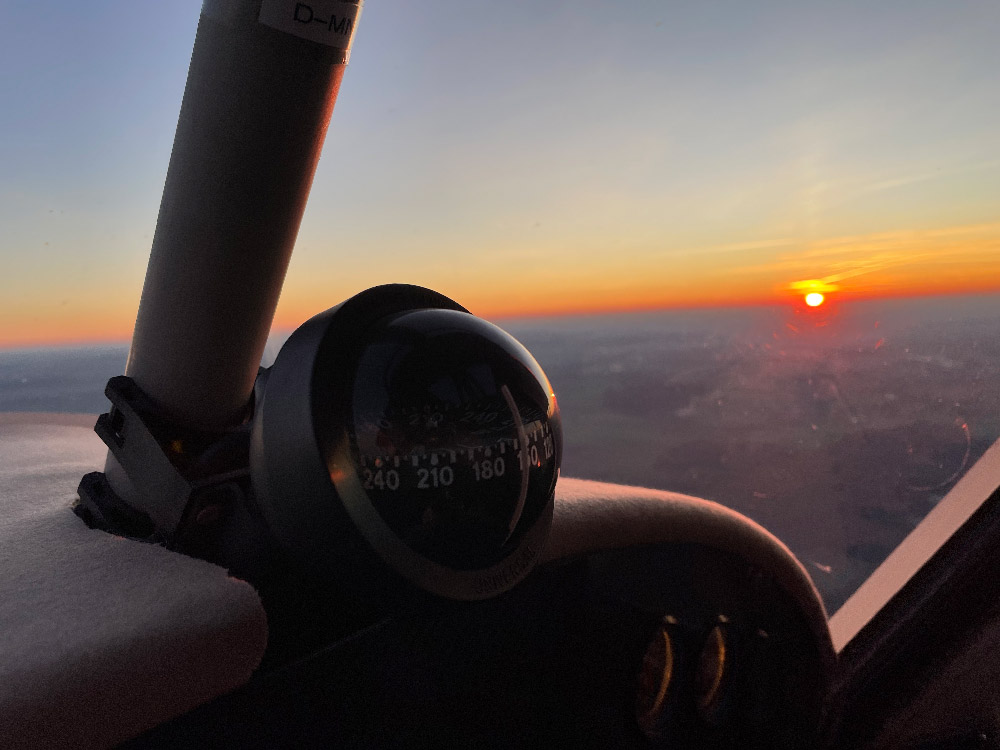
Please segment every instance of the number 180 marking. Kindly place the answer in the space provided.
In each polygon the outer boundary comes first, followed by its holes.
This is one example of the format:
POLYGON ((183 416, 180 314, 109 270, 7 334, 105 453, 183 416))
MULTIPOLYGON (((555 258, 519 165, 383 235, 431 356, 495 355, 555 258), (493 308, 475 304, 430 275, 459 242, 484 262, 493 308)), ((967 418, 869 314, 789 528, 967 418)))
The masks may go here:
POLYGON ((503 457, 498 457, 492 460, 477 461, 473 463, 473 468, 476 481, 487 480, 497 477, 503 476, 505 469, 505 462, 503 457))

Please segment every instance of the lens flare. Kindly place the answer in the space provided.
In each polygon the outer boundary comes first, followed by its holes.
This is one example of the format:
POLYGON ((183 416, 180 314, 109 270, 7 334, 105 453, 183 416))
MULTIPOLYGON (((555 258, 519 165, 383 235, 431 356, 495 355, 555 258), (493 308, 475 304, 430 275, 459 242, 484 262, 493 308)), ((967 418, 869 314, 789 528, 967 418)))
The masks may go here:
POLYGON ((804 299, 806 304, 811 307, 817 307, 823 304, 825 300, 824 294, 817 292, 811 292, 813 293, 806 294, 804 299))

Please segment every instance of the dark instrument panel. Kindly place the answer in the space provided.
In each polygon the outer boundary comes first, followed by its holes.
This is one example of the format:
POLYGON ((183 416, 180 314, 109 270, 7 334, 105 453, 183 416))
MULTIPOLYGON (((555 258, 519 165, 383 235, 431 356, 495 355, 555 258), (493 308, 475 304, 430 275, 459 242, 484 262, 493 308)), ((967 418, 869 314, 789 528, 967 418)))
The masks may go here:
POLYGON ((126 745, 130 748, 191 746, 400 748, 433 747, 533 748, 537 747, 716 748, 815 748, 828 679, 825 651, 797 606, 767 573, 730 554, 693 543, 651 545, 596 552, 543 565, 516 588, 494 599, 469 603, 428 598, 412 599, 409 608, 303 660, 259 676, 243 689, 149 732, 126 745))

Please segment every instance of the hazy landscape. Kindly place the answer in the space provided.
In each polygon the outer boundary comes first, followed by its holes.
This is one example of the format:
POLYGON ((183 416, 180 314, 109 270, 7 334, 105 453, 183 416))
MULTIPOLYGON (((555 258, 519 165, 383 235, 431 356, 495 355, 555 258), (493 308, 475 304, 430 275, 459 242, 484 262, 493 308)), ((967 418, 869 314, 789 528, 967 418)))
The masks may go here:
MULTIPOLYGON (((556 390, 564 422, 566 475, 675 490, 715 500, 749 515, 785 541, 806 565, 833 612, 1000 434, 1000 296, 828 304, 815 310, 793 307, 667 312, 499 321, 537 356, 556 390)), ((0 351, 0 411, 60 411, 97 413, 107 408, 102 393, 106 379, 124 370, 126 346, 91 348, 0 351)))

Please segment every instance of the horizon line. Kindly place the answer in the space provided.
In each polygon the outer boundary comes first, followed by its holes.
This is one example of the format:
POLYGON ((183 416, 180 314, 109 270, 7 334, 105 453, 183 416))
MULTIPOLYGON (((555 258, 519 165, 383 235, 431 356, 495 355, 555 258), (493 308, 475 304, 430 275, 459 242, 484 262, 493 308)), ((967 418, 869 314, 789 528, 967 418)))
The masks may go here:
MULTIPOLYGON (((488 311, 480 313, 473 311, 475 316, 494 321, 523 320, 595 316, 628 315, 648 313, 740 309, 744 308, 793 307, 803 304, 798 294, 781 299, 769 298, 750 299, 721 304, 717 302, 621 306, 605 306, 590 308, 576 308, 492 314, 488 311)), ((87 348, 116 348, 130 345, 131 338, 111 338, 99 337, 64 340, 56 339, 6 342, 0 341, 0 353, 37 350, 87 348)), ((904 292, 893 294, 846 294, 839 292, 829 301, 838 304, 851 304, 857 302, 890 301, 910 299, 956 297, 979 297, 1000 295, 1000 288, 958 291, 904 292)), ((273 323, 270 332, 290 332, 305 322, 305 318, 298 325, 273 323)))

